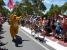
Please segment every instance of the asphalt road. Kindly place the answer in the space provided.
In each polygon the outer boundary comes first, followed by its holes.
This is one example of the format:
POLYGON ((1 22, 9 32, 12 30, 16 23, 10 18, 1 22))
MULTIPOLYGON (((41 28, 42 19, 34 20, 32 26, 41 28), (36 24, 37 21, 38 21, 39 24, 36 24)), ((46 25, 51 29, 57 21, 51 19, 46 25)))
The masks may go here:
POLYGON ((36 39, 20 28, 19 29, 18 35, 22 37, 23 43, 21 44, 22 45, 22 47, 16 47, 15 44, 12 42, 12 39, 10 34, 10 31, 9 30, 10 27, 9 27, 9 24, 6 22, 3 24, 3 30, 4 32, 3 32, 4 34, 1 35, 4 36, 5 38, 4 38, 1 40, 3 43, 7 43, 5 46, 2 46, 3 48, 7 48, 8 50, 56 50, 46 44, 46 43, 41 43, 35 39, 36 39), (8 43, 7 42, 8 42, 8 43))

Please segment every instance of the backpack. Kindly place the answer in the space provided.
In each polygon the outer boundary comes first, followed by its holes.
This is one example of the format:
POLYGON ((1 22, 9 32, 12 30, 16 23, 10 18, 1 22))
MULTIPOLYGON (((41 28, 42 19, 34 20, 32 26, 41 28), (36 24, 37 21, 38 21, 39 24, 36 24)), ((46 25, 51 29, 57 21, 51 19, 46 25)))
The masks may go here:
POLYGON ((22 38, 20 36, 16 35, 15 44, 17 46, 20 44, 22 44, 22 38))

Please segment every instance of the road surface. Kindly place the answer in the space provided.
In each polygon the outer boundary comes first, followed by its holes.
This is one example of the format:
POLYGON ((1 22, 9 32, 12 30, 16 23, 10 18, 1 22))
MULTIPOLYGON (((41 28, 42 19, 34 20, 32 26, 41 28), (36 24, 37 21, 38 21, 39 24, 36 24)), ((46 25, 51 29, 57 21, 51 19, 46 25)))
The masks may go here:
POLYGON ((22 37, 23 43, 21 44, 22 45, 22 47, 15 47, 15 44, 12 42, 12 40, 9 29, 10 27, 9 27, 9 24, 6 22, 3 24, 3 32, 4 34, 1 35, 4 36, 5 38, 3 38, 1 41, 4 43, 7 43, 5 46, 2 46, 4 48, 6 47, 8 50, 56 50, 49 46, 46 43, 41 43, 35 39, 36 39, 20 28, 19 29, 18 35, 22 37), (7 42, 8 42, 8 43, 7 42))

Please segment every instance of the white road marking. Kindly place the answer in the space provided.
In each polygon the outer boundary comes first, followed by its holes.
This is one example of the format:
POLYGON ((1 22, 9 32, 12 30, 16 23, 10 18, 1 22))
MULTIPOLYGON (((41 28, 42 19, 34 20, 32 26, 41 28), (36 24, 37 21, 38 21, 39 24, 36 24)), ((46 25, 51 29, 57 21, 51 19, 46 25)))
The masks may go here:
POLYGON ((42 47, 47 50, 51 50, 49 49, 39 42, 29 35, 30 34, 25 33, 23 33, 31 39, 42 47))

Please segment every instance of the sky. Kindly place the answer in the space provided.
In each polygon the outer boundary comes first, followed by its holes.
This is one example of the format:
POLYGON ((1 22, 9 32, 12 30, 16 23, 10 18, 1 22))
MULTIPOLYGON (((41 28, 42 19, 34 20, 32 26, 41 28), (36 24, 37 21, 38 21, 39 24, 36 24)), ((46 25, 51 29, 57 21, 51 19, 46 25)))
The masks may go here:
MULTIPOLYGON (((13 0, 14 2, 19 1, 17 2, 21 2, 21 0, 13 0)), ((8 0, 4 0, 4 1, 7 5, 8 1, 8 0)))
POLYGON ((47 9, 46 11, 48 11, 53 3, 55 6, 57 3, 58 6, 62 6, 66 1, 67 3, 67 0, 44 0, 44 2, 43 2, 45 5, 47 9))
MULTIPOLYGON (((67 0, 44 0, 43 2, 47 9, 46 12, 49 10, 52 4, 56 5, 56 4, 60 6, 62 6, 66 1, 67 3, 67 0)), ((21 2, 21 0, 13 0, 15 3, 16 1, 21 2)), ((7 5, 8 1, 8 0, 4 0, 4 1, 7 5)))

